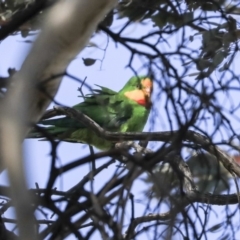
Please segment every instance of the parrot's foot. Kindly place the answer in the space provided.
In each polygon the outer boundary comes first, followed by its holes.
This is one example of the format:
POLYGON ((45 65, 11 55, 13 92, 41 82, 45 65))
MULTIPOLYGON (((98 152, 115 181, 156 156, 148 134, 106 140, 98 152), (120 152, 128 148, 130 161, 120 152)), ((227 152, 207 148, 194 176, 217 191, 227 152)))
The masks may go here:
POLYGON ((125 142, 119 142, 115 144, 115 148, 118 149, 127 150, 128 151, 132 146, 133 142, 132 141, 129 141, 125 142))

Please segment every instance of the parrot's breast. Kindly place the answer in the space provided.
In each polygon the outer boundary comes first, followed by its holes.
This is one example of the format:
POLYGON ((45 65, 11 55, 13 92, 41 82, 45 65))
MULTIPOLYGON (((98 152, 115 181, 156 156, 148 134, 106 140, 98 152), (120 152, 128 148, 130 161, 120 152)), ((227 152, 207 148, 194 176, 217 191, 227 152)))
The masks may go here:
POLYGON ((137 105, 137 103, 133 109, 133 111, 132 115, 128 121, 122 126, 120 131, 123 132, 141 132, 143 129, 147 121, 149 114, 150 110, 145 107, 141 105, 137 105))

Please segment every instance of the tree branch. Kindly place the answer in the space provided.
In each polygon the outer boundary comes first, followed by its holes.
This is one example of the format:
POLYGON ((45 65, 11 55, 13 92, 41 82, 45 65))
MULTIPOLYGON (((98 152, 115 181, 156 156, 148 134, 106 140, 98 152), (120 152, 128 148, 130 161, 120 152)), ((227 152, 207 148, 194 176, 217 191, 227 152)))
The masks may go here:
MULTIPOLYGON (((114 142, 123 141, 143 140, 152 141, 157 141, 172 142, 172 139, 175 139, 178 135, 183 133, 181 131, 177 131, 155 132, 151 133, 147 132, 138 133, 134 132, 134 133, 129 132, 125 133, 113 132, 106 131, 102 128, 90 118, 79 111, 71 108, 65 107, 55 107, 53 111, 56 111, 57 115, 62 114, 66 115, 82 123, 87 127, 94 131, 98 136, 110 141, 116 141, 114 142)), ((234 160, 234 159, 225 152, 213 144, 211 140, 204 136, 199 133, 189 130, 188 130, 184 136, 184 141, 191 141, 210 153, 216 156, 218 160, 222 162, 224 166, 229 172, 234 173, 240 178, 240 167, 234 160)))
POLYGON ((18 30, 20 26, 30 19, 35 16, 41 11, 46 8, 52 5, 55 0, 50 0, 52 1, 46 0, 36 0, 36 1, 28 5, 27 8, 16 13, 10 21, 1 26, 0 33, 0 41, 5 39, 10 34, 18 30))
POLYGON ((204 203, 214 205, 239 204, 239 198, 237 194, 223 195, 216 195, 208 193, 207 194, 203 194, 196 190, 196 188, 193 182, 192 175, 188 166, 182 159, 178 154, 172 152, 166 156, 165 160, 170 163, 172 167, 176 172, 180 179, 180 183, 182 183, 185 191, 181 198, 172 196, 174 207, 169 211, 164 213, 156 214, 150 214, 146 216, 138 217, 134 219, 131 219, 131 222, 124 236, 125 240, 129 239, 129 240, 133 238, 135 233, 135 228, 140 224, 145 222, 156 221, 160 221, 173 220, 176 215, 184 210, 184 208, 191 204, 196 203, 204 203))

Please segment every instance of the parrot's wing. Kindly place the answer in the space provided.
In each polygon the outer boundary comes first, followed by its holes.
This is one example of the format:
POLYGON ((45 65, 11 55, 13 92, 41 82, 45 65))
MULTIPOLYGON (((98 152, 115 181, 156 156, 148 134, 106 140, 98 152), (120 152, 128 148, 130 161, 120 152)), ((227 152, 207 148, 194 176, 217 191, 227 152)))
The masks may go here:
MULTIPOLYGON (((120 129, 121 125, 125 123, 132 115, 133 110, 131 105, 121 97, 117 95, 117 93, 107 88, 101 87, 101 90, 94 90, 94 93, 85 97, 85 101, 77 105, 73 106, 73 108, 80 111, 85 114, 106 130, 117 131, 120 129)), ((64 118, 50 119, 41 121, 40 124, 51 126, 51 132, 57 133, 65 131, 70 129, 74 129, 85 128, 85 127, 81 122, 71 118, 67 117, 62 117, 64 118)))
POLYGON ((108 88, 95 84, 95 86, 99 87, 100 89, 101 90, 97 89, 93 89, 94 92, 99 92, 97 93, 104 94, 102 93, 110 95, 115 95, 118 93, 108 88))

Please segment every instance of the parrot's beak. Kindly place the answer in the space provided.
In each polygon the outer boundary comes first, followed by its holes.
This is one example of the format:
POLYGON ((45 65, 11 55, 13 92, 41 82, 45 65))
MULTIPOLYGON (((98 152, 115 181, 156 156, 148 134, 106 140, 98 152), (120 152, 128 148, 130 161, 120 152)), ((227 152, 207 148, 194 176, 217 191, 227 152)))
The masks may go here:
POLYGON ((149 97, 150 97, 152 89, 149 87, 145 87, 147 88, 143 88, 145 89, 143 90, 146 96, 147 95, 149 97))
POLYGON ((142 80, 141 83, 142 86, 142 90, 145 96, 147 96, 149 98, 151 97, 152 89, 153 91, 153 86, 152 81, 148 78, 146 78, 142 80))
POLYGON ((148 94, 152 93, 151 92, 151 88, 150 87, 146 87, 148 88, 145 88, 145 92, 148 94))

